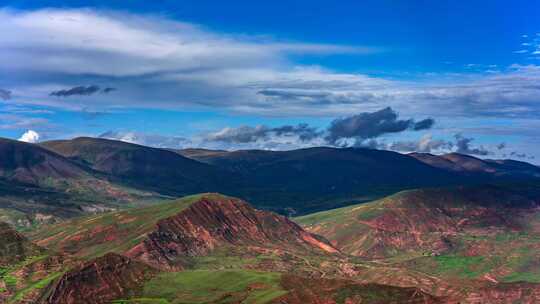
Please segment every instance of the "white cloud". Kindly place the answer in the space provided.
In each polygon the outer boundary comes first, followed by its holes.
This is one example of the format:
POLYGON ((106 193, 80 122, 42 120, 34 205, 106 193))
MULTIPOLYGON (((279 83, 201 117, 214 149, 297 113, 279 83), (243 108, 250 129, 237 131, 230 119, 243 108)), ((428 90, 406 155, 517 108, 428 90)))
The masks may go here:
POLYGON ((376 49, 364 47, 274 41, 258 37, 249 37, 218 34, 193 24, 174 21, 156 16, 141 16, 130 14, 89 10, 63 10, 50 9, 28 12, 19 12, 7 10, 0 11, 0 18, 2 54, 1 61, 3 68, 22 70, 61 72, 75 74, 83 73, 110 76, 133 76, 166 71, 215 69, 217 67, 245 67, 266 65, 284 60, 284 55, 289 53, 316 54, 345 53, 373 53, 376 49))
POLYGON ((390 106, 407 115, 489 117, 538 117, 540 94, 540 70, 537 66, 502 68, 487 74, 482 65, 472 64, 468 74, 432 75, 421 81, 399 81, 355 73, 336 72, 322 67, 295 64, 290 55, 349 54, 369 54, 380 50, 375 48, 296 42, 285 42, 265 37, 222 34, 193 24, 174 21, 158 16, 143 16, 108 11, 55 9, 24 12, 0 9, 0 27, 3 33, 0 37, 0 79, 15 79, 4 77, 2 73, 17 75, 17 84, 8 87, 15 93, 10 103, 45 105, 73 110, 91 108, 101 112, 116 108, 206 109, 264 115, 283 116, 314 115, 331 117, 375 110, 390 106), (62 98, 47 96, 51 92, 82 85, 114 86, 119 91, 109 94, 95 94, 91 96, 62 98))
POLYGON ((39 141, 40 137, 40 136, 37 132, 32 130, 29 130, 27 131, 17 140, 29 143, 35 143, 39 141))
POLYGON ((168 136, 153 134, 147 134, 139 132, 129 131, 109 131, 97 136, 102 138, 122 141, 137 144, 154 147, 161 148, 184 148, 192 146, 192 141, 188 139, 182 137, 172 136, 168 136))

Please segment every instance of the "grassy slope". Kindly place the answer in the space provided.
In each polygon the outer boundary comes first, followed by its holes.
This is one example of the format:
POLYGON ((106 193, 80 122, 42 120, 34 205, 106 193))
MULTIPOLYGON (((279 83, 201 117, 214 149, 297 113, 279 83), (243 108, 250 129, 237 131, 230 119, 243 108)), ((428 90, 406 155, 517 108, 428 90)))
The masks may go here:
POLYGON ((353 254, 358 248, 358 246, 369 246, 369 243, 357 243, 358 236, 370 234, 371 227, 363 222, 371 219, 384 212, 384 205, 388 198, 378 201, 350 206, 342 208, 325 211, 295 218, 295 221, 311 232, 326 236, 330 241, 339 243, 340 249, 347 253, 353 254))
MULTIPOLYGON (((518 227, 514 229, 504 229, 488 225, 482 228, 483 223, 471 229, 465 229, 449 237, 453 247, 441 253, 434 254, 424 248, 412 248, 402 251, 388 250, 387 258, 381 262, 404 266, 411 269, 440 277, 453 278, 458 280, 494 278, 499 281, 508 282, 526 281, 531 282, 540 282, 540 238, 539 234, 540 222, 540 213, 532 210, 511 219, 517 223, 518 227)), ((415 210, 419 207, 415 202, 409 205, 410 201, 406 198, 413 192, 407 191, 374 202, 321 212, 296 218, 296 221, 309 231, 323 235, 331 241, 338 243, 340 248, 346 252, 354 254, 374 245, 382 240, 376 238, 375 230, 370 224, 392 210, 403 208, 415 210)), ((461 200, 457 194, 452 202, 455 207, 469 208, 469 201, 461 200)), ((506 200, 493 199, 496 208, 506 200)), ((404 215, 395 211, 394 216, 398 217, 404 215)))
MULTIPOLYGON (((88 258, 97 257, 109 252, 115 252, 120 253, 130 248, 140 241, 142 237, 153 229, 156 223, 161 219, 169 217, 185 209, 202 196, 202 194, 189 196, 169 202, 147 207, 130 209, 98 215, 88 216, 45 227, 28 235, 30 239, 45 247, 59 251, 69 252, 79 257, 88 258)), ((203 194, 207 195, 217 195, 215 194, 203 194)))
MULTIPOLYGON (((245 303, 265 303, 255 299, 270 300, 282 294, 284 290, 269 283, 270 277, 278 281, 274 273, 249 271, 248 268, 282 272, 294 271, 309 276, 309 271, 317 275, 331 275, 336 268, 329 259, 320 260, 316 257, 294 256, 277 256, 274 252, 253 256, 246 255, 241 248, 235 251, 224 248, 213 252, 210 256, 191 258, 189 271, 178 273, 164 273, 147 283, 139 298, 126 300, 125 303, 179 303, 177 299, 180 295, 184 300, 188 294, 194 297, 181 303, 203 303, 213 302, 226 303, 245 296, 252 300, 245 303), (248 290, 249 284, 260 282, 270 284, 262 290, 248 290)), ((379 262, 384 264, 357 265, 371 268, 380 276, 383 271, 390 277, 395 277, 396 269, 406 267, 415 273, 423 273, 446 279, 453 279, 464 282, 474 279, 483 279, 487 273, 501 281, 513 282, 518 281, 540 282, 539 264, 540 239, 530 231, 540 231, 540 215, 532 214, 522 220, 528 224, 524 231, 492 231, 488 234, 468 232, 459 235, 453 240, 457 246, 452 250, 437 256, 425 256, 425 250, 412 250, 408 252, 392 252, 393 257, 379 262), (473 252, 470 248, 481 248, 481 252, 473 252)), ((57 249, 72 250, 77 256, 85 258, 95 257, 110 251, 121 252, 129 248, 151 229, 158 220, 178 213, 200 197, 196 195, 159 205, 87 217, 48 227, 32 235, 32 239, 41 240, 40 244, 57 249)), ((388 208, 395 207, 404 193, 374 202, 328 211, 297 218, 298 222, 312 230, 342 241, 352 250, 358 243, 354 242, 358 236, 371 237, 372 228, 366 223, 384 215, 388 208)), ((409 205, 407 209, 414 210, 418 205, 409 205)), ((462 202, 455 205, 467 206, 468 202, 462 202)), ((367 247, 370 242, 361 242, 367 247)), ((41 285, 37 282, 29 286, 41 285)))
POLYGON ((154 278, 146 283, 139 297, 128 300, 119 300, 114 303, 159 303, 165 304, 188 303, 236 303, 242 301, 242 303, 265 303, 286 293, 282 288, 279 283, 281 275, 278 273, 243 270, 213 271, 203 270, 197 270, 193 271, 186 271, 174 273, 163 273, 154 278))

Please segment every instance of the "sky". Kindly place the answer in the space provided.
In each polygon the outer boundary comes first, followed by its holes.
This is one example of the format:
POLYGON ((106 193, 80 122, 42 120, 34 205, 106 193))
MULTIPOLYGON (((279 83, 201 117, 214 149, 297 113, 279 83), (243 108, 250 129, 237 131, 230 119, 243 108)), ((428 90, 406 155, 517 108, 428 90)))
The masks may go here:
POLYGON ((19 1, 0 1, 0 136, 32 142, 81 136, 105 137, 159 147, 181 148, 200 147, 219 149, 290 149, 314 146, 350 146, 392 150, 398 152, 463 153, 485 158, 509 158, 540 164, 540 24, 540 5, 530 1, 400 1, 168 1, 19 1))

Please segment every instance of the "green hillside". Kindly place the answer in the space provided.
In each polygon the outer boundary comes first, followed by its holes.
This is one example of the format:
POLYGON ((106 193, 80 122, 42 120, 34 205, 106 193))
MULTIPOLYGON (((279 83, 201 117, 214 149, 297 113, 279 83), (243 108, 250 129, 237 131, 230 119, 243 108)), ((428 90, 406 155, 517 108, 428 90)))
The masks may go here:
POLYGON ((57 251, 69 253, 79 257, 89 258, 96 257, 108 252, 123 252, 141 241, 144 236, 153 229, 156 223, 161 219, 169 217, 187 208, 195 201, 204 196, 221 196, 217 194, 199 194, 185 197, 175 200, 147 207, 135 208, 96 215, 86 216, 45 227, 29 234, 30 239, 43 246, 57 251))

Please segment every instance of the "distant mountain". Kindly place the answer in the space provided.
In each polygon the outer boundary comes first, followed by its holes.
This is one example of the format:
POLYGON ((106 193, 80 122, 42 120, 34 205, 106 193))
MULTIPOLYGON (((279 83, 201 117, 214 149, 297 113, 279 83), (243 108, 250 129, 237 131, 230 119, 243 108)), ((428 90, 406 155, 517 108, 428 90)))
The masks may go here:
POLYGON ((29 215, 30 219, 27 223, 34 221, 47 221, 57 218, 63 218, 78 215, 87 212, 103 211, 141 199, 149 195, 137 190, 131 190, 109 181, 103 174, 38 145, 0 138, 0 213, 9 216, 11 211, 29 215))
POLYGON ((470 175, 481 175, 485 177, 490 176, 494 178, 521 179, 540 178, 540 167, 524 162, 512 160, 495 160, 487 159, 485 160, 466 155, 455 153, 440 155, 434 155, 427 153, 411 153, 409 155, 431 166, 445 170, 470 175))
POLYGON ((39 146, 18 141, 0 138, 0 172, 0 176, 8 180, 26 184, 39 185, 47 183, 53 183, 58 180, 79 179, 92 176, 84 167, 71 162, 63 157, 39 146))
POLYGON ((217 166, 244 177, 243 191, 234 194, 255 202, 257 206, 286 213, 290 211, 305 213, 337 207, 347 204, 372 200, 401 190, 437 186, 464 185, 476 185, 492 183, 540 182, 540 168, 525 162, 510 160, 482 160, 472 156, 453 153, 439 156, 423 153, 413 153, 406 155, 389 151, 355 148, 341 148, 319 147, 286 151, 243 150, 237 151, 216 151, 201 149, 180 150, 178 153, 202 162, 217 166))
POLYGON ((218 192, 252 201, 256 207, 291 215, 305 214, 373 200, 402 190, 426 187, 495 183, 536 182, 540 180, 539 168, 526 163, 507 160, 482 160, 469 156, 454 154, 439 156, 424 154, 405 155, 394 152, 368 149, 319 147, 286 151, 263 151, 259 150, 225 151, 200 149, 172 150, 154 148, 112 140, 83 137, 70 140, 47 141, 38 145, 9 140, 0 140, 0 211, 0 217, 19 226, 30 225, 36 218, 43 222, 69 217, 83 213, 104 211, 165 197, 176 197, 203 192, 218 192), (31 220, 23 219, 24 215, 31 213, 31 220))
POLYGON ((171 151, 112 140, 84 137, 68 140, 61 140, 44 142, 40 145, 46 148, 74 161, 110 176, 115 180, 139 188, 156 191, 162 194, 178 196, 215 190, 230 181, 232 177, 228 176, 218 168, 189 159, 171 151))

